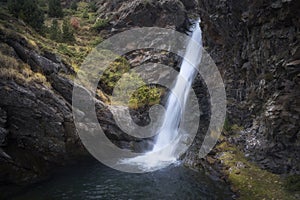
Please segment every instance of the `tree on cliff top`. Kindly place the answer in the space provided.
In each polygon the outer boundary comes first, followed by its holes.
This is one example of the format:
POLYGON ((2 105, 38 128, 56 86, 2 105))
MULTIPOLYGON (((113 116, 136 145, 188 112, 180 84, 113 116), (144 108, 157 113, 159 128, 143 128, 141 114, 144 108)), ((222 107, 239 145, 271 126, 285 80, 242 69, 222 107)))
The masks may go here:
POLYGON ((55 17, 59 18, 63 17, 63 12, 60 0, 49 0, 48 5, 48 13, 49 17, 55 17))
POLYGON ((65 20, 63 21, 62 30, 62 36, 63 42, 67 43, 70 42, 74 42, 75 40, 75 39, 74 35, 73 30, 70 24, 67 20, 65 20))
POLYGON ((11 13, 16 17, 23 19, 24 21, 35 29, 39 31, 41 30, 44 24, 44 14, 42 10, 38 7, 38 2, 35 0, 9 0, 8 3, 8 8, 11 13))
POLYGON ((58 22, 55 18, 52 22, 52 25, 49 30, 50 38, 50 39, 55 41, 60 42, 62 41, 62 33, 60 28, 58 24, 58 22))

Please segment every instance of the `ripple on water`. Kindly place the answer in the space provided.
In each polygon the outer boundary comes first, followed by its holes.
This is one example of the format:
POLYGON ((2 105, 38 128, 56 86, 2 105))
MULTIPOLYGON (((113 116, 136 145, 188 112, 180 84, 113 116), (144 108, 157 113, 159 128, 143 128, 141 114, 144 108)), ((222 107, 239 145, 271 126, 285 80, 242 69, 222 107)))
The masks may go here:
POLYGON ((140 199, 170 199, 174 200, 179 199, 231 199, 232 194, 227 186, 223 183, 213 180, 203 173, 194 171, 180 166, 172 166, 155 172, 142 174, 133 174, 120 172, 97 163, 95 164, 87 164, 83 166, 73 167, 62 172, 54 178, 48 181, 33 187, 16 197, 12 198, 16 200, 35 199, 35 200, 42 199, 70 199, 74 200, 85 199, 133 199, 131 200, 140 199))

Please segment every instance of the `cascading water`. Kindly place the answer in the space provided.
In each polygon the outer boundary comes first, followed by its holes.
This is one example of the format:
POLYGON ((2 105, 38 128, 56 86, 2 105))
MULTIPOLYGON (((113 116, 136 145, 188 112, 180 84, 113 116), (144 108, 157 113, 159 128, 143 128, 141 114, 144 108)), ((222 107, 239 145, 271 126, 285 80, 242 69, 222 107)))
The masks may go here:
POLYGON ((177 161, 178 157, 175 152, 178 144, 181 138, 178 134, 178 130, 180 122, 182 117, 189 93, 192 83, 197 73, 196 69, 199 65, 201 61, 202 55, 202 34, 201 29, 199 24, 201 20, 197 20, 192 28, 191 33, 191 38, 188 43, 184 58, 181 65, 180 70, 180 75, 176 78, 175 83, 168 97, 166 105, 166 111, 164 117, 162 126, 159 130, 158 133, 153 150, 144 154, 144 155, 129 159, 124 160, 120 161, 123 163, 141 166, 142 169, 152 169, 161 168, 162 166, 166 166, 177 161))
POLYGON ((157 151, 163 148, 171 142, 177 135, 177 131, 186 103, 190 89, 196 73, 197 73, 196 67, 200 64, 201 58, 201 53, 202 45, 199 45, 198 48, 194 46, 192 41, 202 42, 201 31, 199 24, 200 21, 196 21, 191 40, 188 45, 182 64, 181 63, 180 73, 170 94, 166 106, 166 111, 163 124, 161 128, 155 145, 153 151, 157 151))

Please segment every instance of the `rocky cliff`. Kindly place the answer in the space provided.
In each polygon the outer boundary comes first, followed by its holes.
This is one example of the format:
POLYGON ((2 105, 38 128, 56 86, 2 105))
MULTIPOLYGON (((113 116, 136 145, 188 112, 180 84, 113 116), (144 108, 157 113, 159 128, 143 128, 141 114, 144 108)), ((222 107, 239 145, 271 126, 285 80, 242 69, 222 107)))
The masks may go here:
POLYGON ((67 92, 71 91, 72 87, 71 81, 58 74, 59 72, 72 73, 59 57, 49 52, 42 52, 30 44, 28 39, 17 33, 10 30, 11 27, 1 26, 0 32, 1 50, 1 72, 0 93, 1 97, 0 102, 1 112, 0 135, 1 139, 0 148, 1 156, 0 154, 1 170, 0 175, 1 183, 5 182, 22 183, 33 182, 40 177, 48 174, 48 170, 55 164, 57 166, 68 162, 72 156, 80 152, 80 142, 73 123, 71 108, 71 98, 67 92))
MULTIPOLYGON (((56 44, 49 41, 37 34, 22 21, 14 18, 5 12, 1 12, 0 18, 1 22, 0 27, 0 79, 0 164, 0 182, 2 186, 9 184, 24 184, 33 183, 48 176, 50 171, 55 168, 75 161, 88 155, 81 143, 75 128, 72 115, 72 98, 73 78, 76 70, 71 65, 73 61, 69 59, 63 53, 70 54, 70 51, 63 50, 58 53, 56 44), (50 45, 53 49, 49 48, 45 45, 50 45)), ((106 35, 110 35, 116 32, 139 26, 156 26, 180 29, 187 26, 187 9, 194 9, 195 2, 181 1, 137 1, 101 1, 97 2, 99 18, 110 20, 106 35)), ((116 145, 140 151, 149 144, 131 137, 121 131, 116 125, 112 115, 101 101, 101 97, 97 96, 96 104, 97 116, 106 134, 116 145)), ((150 62, 146 53, 143 57, 140 53, 135 53, 139 63, 150 62)), ((158 54, 154 59, 164 62, 163 57, 158 54)))
MULTIPOLYGON (((222 74, 226 87, 228 103, 225 137, 227 141, 236 145, 242 150, 244 155, 265 169, 277 173, 299 173, 300 130, 299 125, 299 68, 300 60, 299 37, 299 4, 296 0, 258 1, 247 1, 201 0, 197 1, 179 0, 146 1, 142 0, 118 0, 110 1, 102 0, 97 3, 99 19, 108 19, 110 24, 102 30, 107 36, 133 27, 146 26, 156 26, 176 29, 183 32, 189 24, 189 15, 200 15, 205 47, 213 58, 222 74)), ((0 39, 0 136, 0 184, 36 182, 41 177, 48 174, 48 170, 77 159, 86 153, 77 135, 73 122, 71 107, 74 69, 69 62, 50 50, 42 48, 23 34, 33 33, 24 23, 5 14, 1 14, 0 39), (11 25, 18 24, 19 29, 11 25)), ((197 154, 202 142, 203 135, 208 125, 209 114, 208 95, 205 87, 199 76, 194 85, 202 107, 202 124, 199 130, 199 134, 193 146, 187 154, 186 164, 196 166, 204 161, 197 159, 197 154)), ((134 139, 127 136, 113 123, 111 113, 107 111, 105 105, 99 100, 97 115, 109 137, 119 146, 131 146, 134 139)), ((146 52, 143 56, 139 53, 132 57, 138 63, 145 63, 150 55, 146 52)), ((164 62, 164 58, 158 56, 155 61, 164 62)))
POLYGON ((240 146, 248 157, 264 168, 276 173, 300 173, 299 156, 300 145, 299 108, 299 71, 299 32, 300 22, 298 14, 300 4, 296 1, 221 1, 199 1, 205 45, 221 71, 226 86, 228 105, 228 123, 242 128, 242 130, 234 131, 235 136, 230 136, 232 142, 240 146))

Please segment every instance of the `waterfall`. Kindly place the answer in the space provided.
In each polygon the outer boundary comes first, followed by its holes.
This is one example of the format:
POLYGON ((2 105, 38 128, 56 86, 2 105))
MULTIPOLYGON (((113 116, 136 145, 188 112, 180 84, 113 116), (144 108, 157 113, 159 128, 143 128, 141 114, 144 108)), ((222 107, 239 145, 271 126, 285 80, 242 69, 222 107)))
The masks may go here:
POLYGON ((179 75, 176 79, 172 89, 168 97, 167 102, 165 106, 166 110, 163 121, 162 127, 159 129, 153 150, 148 152, 144 155, 133 158, 122 160, 122 163, 137 165, 141 165, 141 168, 150 169, 161 168, 161 166, 166 166, 177 161, 178 157, 175 152, 176 146, 181 138, 178 135, 178 131, 181 120, 191 87, 193 81, 197 73, 196 69, 199 65, 201 61, 202 55, 202 34, 199 23, 200 23, 200 20, 196 20, 194 25, 191 29, 191 38, 187 46, 183 61, 182 62, 179 75), (173 146, 168 145, 172 142, 173 146))
POLYGON ((191 40, 188 45, 186 51, 185 55, 180 68, 180 73, 176 80, 172 91, 169 95, 168 100, 166 106, 166 111, 163 124, 159 132, 153 151, 157 151, 163 148, 167 145, 177 136, 177 132, 180 122, 186 103, 191 86, 197 71, 195 68, 200 64, 201 60, 201 53, 202 45, 199 45, 197 48, 192 41, 197 41, 201 42, 202 40, 201 30, 199 24, 200 21, 197 21, 193 30, 191 40))

